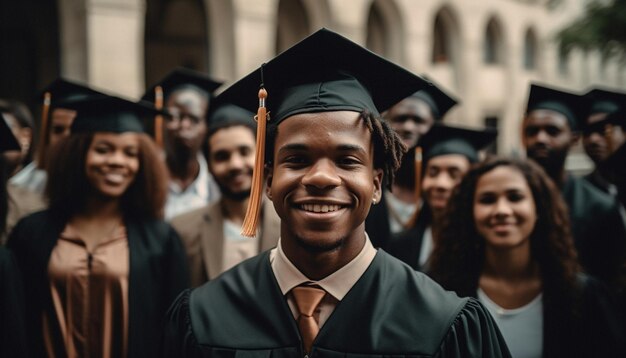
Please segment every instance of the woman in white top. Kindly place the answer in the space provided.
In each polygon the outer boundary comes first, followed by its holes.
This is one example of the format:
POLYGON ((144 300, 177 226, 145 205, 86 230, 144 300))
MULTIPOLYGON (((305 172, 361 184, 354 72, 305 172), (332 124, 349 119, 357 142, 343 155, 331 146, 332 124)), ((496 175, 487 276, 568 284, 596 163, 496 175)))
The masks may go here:
POLYGON ((475 167, 465 176, 448 203, 446 219, 433 254, 429 274, 445 288, 456 291, 460 296, 477 296, 493 315, 514 357, 624 356, 623 333, 618 322, 614 319, 617 315, 603 287, 594 279, 581 273, 569 228, 567 210, 558 190, 542 170, 536 164, 515 160, 494 158, 475 167))

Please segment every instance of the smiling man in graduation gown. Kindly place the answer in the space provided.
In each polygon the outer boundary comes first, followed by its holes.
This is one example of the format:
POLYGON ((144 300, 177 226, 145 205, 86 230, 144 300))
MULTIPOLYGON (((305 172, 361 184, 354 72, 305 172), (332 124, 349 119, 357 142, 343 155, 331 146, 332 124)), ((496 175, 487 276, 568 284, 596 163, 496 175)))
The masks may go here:
MULTIPOLYGON (((485 309, 475 300, 461 299, 381 250, 374 249, 364 229, 364 221, 372 202, 380 199, 383 177, 397 169, 404 146, 386 123, 380 121, 378 113, 425 85, 422 79, 328 30, 320 30, 236 83, 222 94, 253 110, 257 90, 260 98, 258 138, 265 139, 262 127, 265 109, 271 112, 266 145, 267 193, 281 219, 281 238, 276 248, 246 261, 199 288, 181 294, 168 313, 163 352, 166 357, 215 357, 222 356, 279 357, 411 356, 432 357, 495 357, 510 356, 498 329, 485 309), (260 83, 267 92, 258 91, 260 83)), ((258 201, 262 182, 257 182, 251 193, 251 205, 258 201)), ((244 222, 244 231, 254 233, 255 227, 244 222)), ((255 167, 255 174, 261 174, 263 159, 255 167)), ((253 218, 258 210, 249 208, 249 213, 253 218)))

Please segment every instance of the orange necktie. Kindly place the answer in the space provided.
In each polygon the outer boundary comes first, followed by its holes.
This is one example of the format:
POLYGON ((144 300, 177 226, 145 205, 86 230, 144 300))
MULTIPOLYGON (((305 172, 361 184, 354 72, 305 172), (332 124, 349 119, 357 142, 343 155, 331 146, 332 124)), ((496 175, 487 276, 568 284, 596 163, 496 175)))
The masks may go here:
POLYGON ((319 331, 319 325, 317 321, 313 316, 314 312, 326 293, 323 289, 307 286, 299 286, 292 289, 293 296, 299 313, 297 321, 299 330, 301 335, 305 351, 309 354, 313 342, 319 331))

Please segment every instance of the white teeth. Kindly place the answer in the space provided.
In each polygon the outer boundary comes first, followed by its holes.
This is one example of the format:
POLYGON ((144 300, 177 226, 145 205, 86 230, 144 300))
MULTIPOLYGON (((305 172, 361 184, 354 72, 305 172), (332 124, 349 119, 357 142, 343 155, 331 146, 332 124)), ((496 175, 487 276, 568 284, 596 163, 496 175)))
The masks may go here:
POLYGON ((124 176, 120 174, 118 174, 110 173, 106 175, 106 179, 111 182, 115 183, 119 183, 123 181, 124 180, 124 176))
POLYGON ((307 204, 303 204, 300 208, 306 211, 318 213, 322 212, 323 213, 336 211, 340 209, 340 205, 331 205, 307 204))

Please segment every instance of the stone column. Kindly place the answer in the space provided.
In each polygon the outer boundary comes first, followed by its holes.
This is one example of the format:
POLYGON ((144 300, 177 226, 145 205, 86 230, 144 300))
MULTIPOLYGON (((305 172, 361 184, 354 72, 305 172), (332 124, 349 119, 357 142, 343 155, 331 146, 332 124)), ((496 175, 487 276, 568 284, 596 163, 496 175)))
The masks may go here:
POLYGON ((87 52, 88 64, 87 70, 89 82, 94 85, 126 96, 137 97, 144 92, 144 39, 145 5, 144 0, 89 0, 87 4, 86 19, 87 52))

